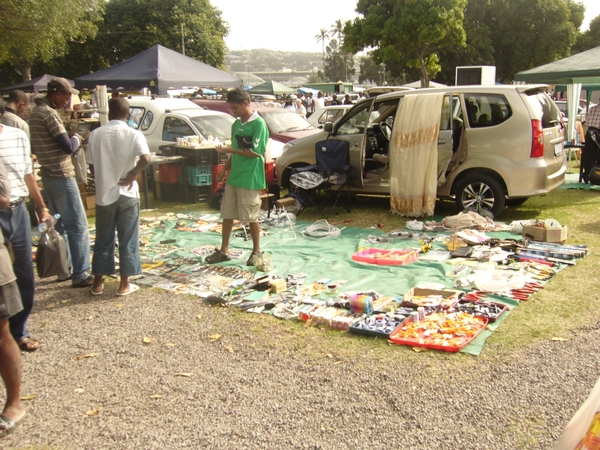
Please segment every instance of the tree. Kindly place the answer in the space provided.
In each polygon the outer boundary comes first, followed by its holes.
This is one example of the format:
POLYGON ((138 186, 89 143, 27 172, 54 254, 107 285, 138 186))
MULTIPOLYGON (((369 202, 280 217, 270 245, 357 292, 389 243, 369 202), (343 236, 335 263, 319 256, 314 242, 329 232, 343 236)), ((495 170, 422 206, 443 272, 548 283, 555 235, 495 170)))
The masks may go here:
POLYGON ((323 72, 325 79, 331 82, 344 81, 344 82, 354 75, 355 71, 353 64, 353 59, 352 55, 340 54, 338 42, 336 39, 331 39, 328 46, 326 48, 327 55, 325 58, 323 68, 323 72))
POLYGON ((344 23, 339 19, 334 22, 334 23, 331 28, 329 34, 330 38, 334 38, 337 34, 337 40, 339 44, 340 48, 343 44, 344 27, 344 23))
POLYGON ((597 16, 590 22, 589 29, 583 33, 578 36, 576 43, 573 48, 572 52, 576 53, 588 50, 596 47, 600 45, 600 16, 597 16))
POLYGON ((581 25, 582 15, 582 6, 569 0, 546 0, 542 1, 520 0, 505 0, 492 3, 490 11, 494 20, 491 32, 498 79, 503 82, 511 82, 515 73, 548 63, 570 55, 570 51, 577 37, 577 28, 581 25))
POLYGON ((17 72, 21 74, 23 81, 31 80, 31 64, 37 61, 48 61, 65 53, 70 42, 81 41, 94 36, 97 30, 97 26, 94 22, 99 18, 105 2, 101 0, 3 0, 0 4, 0 56, 0 62, 9 62, 17 72))
POLYGON ((208 0, 112 0, 107 3, 104 23, 100 30, 99 35, 105 43, 105 59, 111 65, 123 61, 159 43, 166 47, 182 51, 182 29, 186 55, 204 62, 209 65, 223 69, 225 65, 226 46, 224 39, 230 30, 221 17, 221 11, 212 6, 208 0))
POLYGON ((315 36, 317 43, 320 42, 322 43, 322 57, 324 61, 325 57, 325 43, 328 38, 328 35, 327 30, 323 29, 320 29, 320 33, 315 36))
POLYGON ((463 25, 466 35, 466 47, 453 46, 442 49, 438 52, 440 60, 441 70, 436 80, 449 85, 455 84, 455 72, 456 66, 495 65, 494 52, 494 45, 491 38, 491 31, 490 27, 494 24, 493 15, 491 11, 492 4, 491 0, 469 0, 468 4, 465 10, 463 25))
POLYGON ((399 75, 404 66, 414 67, 419 70, 422 86, 428 87, 430 70, 440 70, 435 53, 444 48, 465 45, 465 33, 463 27, 463 11, 466 6, 466 0, 358 0, 356 11, 363 16, 355 19, 353 23, 347 23, 344 29, 345 39, 344 48, 349 51, 356 52, 367 47, 376 47, 376 58, 387 65, 395 75, 399 75))

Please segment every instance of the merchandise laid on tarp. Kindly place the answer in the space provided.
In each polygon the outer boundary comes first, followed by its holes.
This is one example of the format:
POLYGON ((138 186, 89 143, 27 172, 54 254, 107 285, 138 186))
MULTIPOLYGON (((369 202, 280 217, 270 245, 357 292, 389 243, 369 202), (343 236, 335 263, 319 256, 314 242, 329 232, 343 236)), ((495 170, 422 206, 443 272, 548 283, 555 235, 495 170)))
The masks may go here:
MULTIPOLYGON (((262 212, 261 227, 262 256, 253 268, 244 265, 253 247, 248 227, 235 222, 230 245, 230 260, 219 264, 205 264, 204 257, 220 246, 222 225, 218 214, 169 214, 158 217, 142 217, 140 233, 143 274, 137 278, 136 284, 200 298, 207 303, 276 317, 388 340, 392 343, 416 348, 479 354, 485 341, 501 324, 514 308, 544 287, 554 274, 572 265, 587 254, 587 246, 533 241, 523 237, 530 221, 501 224, 471 213, 448 217, 439 222, 411 223, 411 227, 421 230, 398 229, 385 233, 378 228, 360 229, 323 221, 313 224, 296 221, 295 216, 281 207, 262 212)), ((551 219, 542 222, 554 228, 562 229, 562 225, 551 219)))

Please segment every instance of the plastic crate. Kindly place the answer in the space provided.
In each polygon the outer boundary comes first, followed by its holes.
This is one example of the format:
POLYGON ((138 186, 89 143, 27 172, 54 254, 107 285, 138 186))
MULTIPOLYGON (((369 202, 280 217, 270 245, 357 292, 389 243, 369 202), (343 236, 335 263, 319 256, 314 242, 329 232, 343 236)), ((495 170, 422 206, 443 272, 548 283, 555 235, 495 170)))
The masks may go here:
POLYGON ((164 146, 159 146, 159 150, 161 155, 164 156, 178 156, 178 150, 176 146, 174 145, 162 145, 164 146))
POLYGON ((220 153, 213 149, 212 152, 213 152, 212 157, 212 164, 214 165, 218 165, 225 164, 226 160, 228 159, 229 155, 225 153, 220 153))
POLYGON ((275 161, 270 161, 265 163, 265 171, 266 181, 267 183, 271 183, 275 181, 275 173, 276 175, 275 168, 275 161))
POLYGON ((204 186, 187 186, 188 200, 191 203, 206 203, 210 200, 212 193, 212 185, 208 185, 204 186))
POLYGON ((178 183, 181 167, 179 164, 159 164, 159 182, 166 184, 176 184, 178 183))
POLYGON ((187 182, 189 186, 212 186, 212 174, 210 173, 211 169, 209 165, 208 167, 186 167, 187 177, 187 182))
POLYGON ((166 201, 181 201, 181 186, 178 184, 164 183, 160 183, 158 191, 160 191, 160 196, 161 200, 166 201))
POLYGON ((186 157, 186 164, 189 166, 210 166, 212 163, 212 151, 217 151, 213 149, 203 149, 183 148, 179 148, 180 156, 186 157))

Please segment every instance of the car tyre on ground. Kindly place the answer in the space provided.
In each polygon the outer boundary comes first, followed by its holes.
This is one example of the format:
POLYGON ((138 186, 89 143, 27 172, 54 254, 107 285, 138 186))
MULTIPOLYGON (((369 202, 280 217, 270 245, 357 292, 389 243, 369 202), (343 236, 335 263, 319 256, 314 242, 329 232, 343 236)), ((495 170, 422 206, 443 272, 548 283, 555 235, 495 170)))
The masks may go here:
POLYGON ((460 211, 467 209, 477 211, 486 210, 491 212, 495 218, 500 214, 505 205, 505 194, 503 189, 501 183, 491 176, 487 175, 469 175, 458 183, 455 194, 455 199, 457 207, 460 211))

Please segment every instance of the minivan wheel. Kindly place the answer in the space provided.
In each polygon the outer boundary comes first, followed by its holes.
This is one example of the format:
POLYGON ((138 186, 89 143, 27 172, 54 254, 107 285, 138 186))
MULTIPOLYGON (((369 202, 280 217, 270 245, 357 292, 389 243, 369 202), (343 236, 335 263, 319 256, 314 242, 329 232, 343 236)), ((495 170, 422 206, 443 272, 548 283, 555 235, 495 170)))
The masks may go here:
POLYGON ((458 183, 455 195, 456 207, 461 211, 468 209, 476 211, 485 210, 490 211, 495 218, 500 214, 505 205, 505 196, 504 191, 500 183, 493 177, 486 175, 472 175, 467 177, 458 183))

